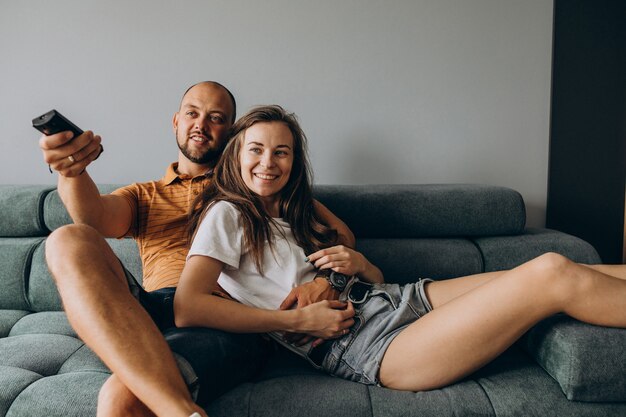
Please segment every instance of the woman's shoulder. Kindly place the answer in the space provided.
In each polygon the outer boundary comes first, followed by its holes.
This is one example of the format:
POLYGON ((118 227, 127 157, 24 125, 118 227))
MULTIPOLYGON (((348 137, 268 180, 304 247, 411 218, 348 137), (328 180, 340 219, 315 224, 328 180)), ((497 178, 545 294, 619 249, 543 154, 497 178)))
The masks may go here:
POLYGON ((209 205, 209 209, 210 211, 231 212, 238 212, 238 210, 234 204, 228 201, 224 200, 219 200, 214 202, 209 205))
POLYGON ((241 225, 241 216, 235 205, 226 201, 215 201, 209 205, 200 222, 198 229, 204 232, 208 231, 215 232, 219 230, 238 230, 241 225))
POLYGON ((208 206, 207 211, 209 215, 216 216, 225 216, 223 215, 234 217, 239 217, 239 209, 234 204, 229 201, 223 200, 219 200, 213 202, 208 206))
POLYGON ((240 215, 240 212, 236 206, 232 203, 228 201, 223 200, 219 200, 212 203, 208 206, 207 216, 212 217, 221 218, 225 217, 235 219, 239 219, 240 215))

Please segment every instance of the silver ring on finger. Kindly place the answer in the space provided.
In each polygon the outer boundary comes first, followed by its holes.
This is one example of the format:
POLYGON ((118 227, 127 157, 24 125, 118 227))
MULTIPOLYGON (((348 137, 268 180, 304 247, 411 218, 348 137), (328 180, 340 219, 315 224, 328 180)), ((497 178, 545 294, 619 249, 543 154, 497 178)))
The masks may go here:
POLYGON ((76 162, 75 157, 74 159, 73 155, 69 155, 67 158, 72 164, 76 162))

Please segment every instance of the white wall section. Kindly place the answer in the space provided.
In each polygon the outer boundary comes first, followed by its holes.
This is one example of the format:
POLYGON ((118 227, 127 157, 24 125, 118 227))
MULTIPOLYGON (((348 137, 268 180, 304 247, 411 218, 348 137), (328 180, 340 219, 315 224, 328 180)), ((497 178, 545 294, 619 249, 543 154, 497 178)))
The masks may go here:
POLYGON ((521 192, 527 204, 529 226, 544 225, 548 158, 553 3, 545 0, 448 0, 240 1, 87 0, 43 1, 25 0, 0 4, 0 125, 4 128, 0 142, 0 183, 56 183, 56 176, 49 174, 37 146, 38 134, 30 125, 30 119, 54 107, 81 127, 102 134, 106 152, 89 170, 98 183, 125 183, 159 178, 177 155, 170 120, 187 85, 210 78, 226 84, 238 98, 239 115, 255 104, 279 103, 298 115, 307 134, 317 183, 338 184, 398 183, 481 183, 508 186, 521 192))

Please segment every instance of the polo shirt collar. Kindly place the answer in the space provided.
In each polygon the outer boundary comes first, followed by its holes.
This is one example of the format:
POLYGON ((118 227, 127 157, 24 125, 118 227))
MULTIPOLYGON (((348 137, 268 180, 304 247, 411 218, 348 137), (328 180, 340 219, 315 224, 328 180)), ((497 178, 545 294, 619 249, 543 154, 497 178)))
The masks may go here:
MULTIPOLYGON (((183 180, 192 179, 186 175, 181 175, 177 173, 178 162, 173 162, 175 163, 170 164, 167 169, 163 180, 166 185, 172 184, 175 180, 180 179, 178 180, 183 180)), ((210 177, 213 173, 213 169, 209 169, 206 173, 198 175, 192 178, 202 177, 210 177)))

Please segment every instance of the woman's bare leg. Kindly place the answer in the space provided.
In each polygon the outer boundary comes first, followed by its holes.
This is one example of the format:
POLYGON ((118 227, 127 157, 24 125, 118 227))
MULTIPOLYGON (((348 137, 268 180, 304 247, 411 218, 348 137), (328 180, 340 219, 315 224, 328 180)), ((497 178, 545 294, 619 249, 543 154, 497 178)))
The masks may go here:
MULTIPOLYGON (((496 278, 508 271, 498 271, 483 273, 462 277, 438 281, 426 284, 425 290, 429 301, 432 307, 436 308, 467 292, 496 278), (432 286, 438 287, 436 291, 429 288, 432 286)), ((607 275, 626 280, 626 265, 595 265, 579 264, 582 266, 593 269, 607 275)))
POLYGON ((456 381, 486 364, 506 349, 538 321, 559 312, 564 312, 577 319, 594 324, 626 328, 626 281, 604 274, 596 269, 576 264, 557 254, 547 254, 502 274, 480 275, 466 284, 459 278, 458 288, 452 284, 444 285, 445 281, 428 284, 429 295, 434 300, 450 300, 441 304, 436 301, 434 310, 402 331, 389 346, 381 365, 380 378, 383 385, 396 389, 416 391, 438 388, 456 381), (450 288, 458 292, 457 296, 450 296, 450 288), (464 294, 460 289, 462 285, 469 289, 464 294))
POLYGON ((614 277, 621 279, 626 280, 626 265, 584 265, 584 266, 614 277))
POLYGON ((503 275, 507 271, 497 271, 472 275, 468 276, 437 281, 426 283, 425 290, 428 300, 433 308, 437 308, 466 293, 490 281, 503 275))

